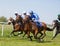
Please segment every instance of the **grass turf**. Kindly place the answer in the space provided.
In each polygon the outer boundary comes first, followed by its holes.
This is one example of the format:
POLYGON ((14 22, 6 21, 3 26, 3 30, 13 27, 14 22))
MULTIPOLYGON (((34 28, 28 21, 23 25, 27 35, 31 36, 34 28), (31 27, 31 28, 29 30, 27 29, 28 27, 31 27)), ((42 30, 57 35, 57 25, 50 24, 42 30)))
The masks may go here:
MULTIPOLYGON (((44 41, 39 43, 38 41, 33 38, 33 41, 30 41, 27 37, 26 39, 26 35, 24 38, 22 37, 23 33, 21 36, 15 36, 9 37, 9 35, 12 30, 12 26, 10 25, 4 25, 4 35, 2 36, 0 35, 0 46, 60 46, 60 33, 54 40, 50 40, 52 39, 52 34, 53 32, 48 31, 50 32, 46 32, 46 38, 45 36, 44 41)), ((0 26, 0 33, 1 35, 1 24, 0 26)))

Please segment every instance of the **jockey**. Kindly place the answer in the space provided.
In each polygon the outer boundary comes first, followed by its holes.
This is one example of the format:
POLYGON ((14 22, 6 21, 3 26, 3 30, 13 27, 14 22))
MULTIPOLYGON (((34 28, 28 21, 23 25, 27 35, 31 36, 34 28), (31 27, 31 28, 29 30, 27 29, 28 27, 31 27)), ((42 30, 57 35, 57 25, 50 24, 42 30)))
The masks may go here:
POLYGON ((25 19, 26 11, 23 12, 21 17, 24 19, 25 19))
POLYGON ((15 16, 18 16, 18 12, 15 12, 15 16))
POLYGON ((35 13, 33 11, 29 11, 28 15, 29 14, 30 15, 30 19, 34 22, 35 22, 38 27, 42 26, 42 25, 39 21, 39 16, 35 13))
POLYGON ((22 20, 19 20, 21 15, 21 13, 19 16, 18 12, 15 12, 16 20, 17 24, 18 22, 20 25, 22 20))

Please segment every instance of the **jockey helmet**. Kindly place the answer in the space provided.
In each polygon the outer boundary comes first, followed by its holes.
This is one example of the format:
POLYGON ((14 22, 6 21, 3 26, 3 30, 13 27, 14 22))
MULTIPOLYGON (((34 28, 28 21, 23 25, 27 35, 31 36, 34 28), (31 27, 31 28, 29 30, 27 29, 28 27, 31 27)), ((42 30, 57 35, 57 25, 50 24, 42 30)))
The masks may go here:
POLYGON ((26 15, 26 11, 24 11, 23 14, 26 15))
POLYGON ((27 12, 31 13, 29 14, 33 14, 33 11, 31 10, 27 12))
POLYGON ((15 15, 18 15, 18 12, 15 12, 15 15))
POLYGON ((60 21, 60 14, 58 14, 58 18, 60 21))

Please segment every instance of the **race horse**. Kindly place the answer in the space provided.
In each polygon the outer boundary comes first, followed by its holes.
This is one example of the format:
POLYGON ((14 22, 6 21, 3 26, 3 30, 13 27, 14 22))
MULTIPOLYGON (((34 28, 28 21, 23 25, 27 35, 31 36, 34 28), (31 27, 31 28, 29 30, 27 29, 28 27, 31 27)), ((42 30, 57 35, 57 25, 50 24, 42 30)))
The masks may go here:
POLYGON ((58 20, 54 20, 53 23, 53 28, 54 32, 53 30, 53 36, 52 41, 60 32, 60 22, 58 20))
MULTIPOLYGON (((45 37, 46 35, 46 30, 52 31, 52 29, 48 28, 46 24, 44 22, 40 22, 42 23, 42 26, 40 27, 37 26, 36 23, 29 19, 31 18, 27 15, 26 15, 24 20, 25 30, 28 29, 28 34, 30 35, 30 31, 32 33, 35 39, 39 39, 39 41, 45 37), (38 33, 41 34, 39 37, 37 37, 38 33), (26 27, 27 27, 27 28, 26 29, 26 27)), ((30 36, 29 36, 31 40, 32 40, 31 36, 30 36)))
POLYGON ((38 27, 35 22, 32 22, 32 32, 34 36, 35 39, 39 39, 39 41, 43 40, 43 39, 46 35, 46 31, 52 31, 52 29, 51 29, 48 27, 47 27, 46 23, 42 22, 39 22, 43 25, 39 27, 38 27), (38 38, 37 35, 39 34, 41 34, 38 38))
POLYGON ((23 26, 22 28, 21 23, 19 23, 11 17, 8 19, 8 24, 11 24, 12 22, 13 27, 13 31, 9 34, 12 35, 13 34, 14 36, 18 36, 14 34, 14 32, 22 32, 20 34, 24 33, 23 32, 23 26))

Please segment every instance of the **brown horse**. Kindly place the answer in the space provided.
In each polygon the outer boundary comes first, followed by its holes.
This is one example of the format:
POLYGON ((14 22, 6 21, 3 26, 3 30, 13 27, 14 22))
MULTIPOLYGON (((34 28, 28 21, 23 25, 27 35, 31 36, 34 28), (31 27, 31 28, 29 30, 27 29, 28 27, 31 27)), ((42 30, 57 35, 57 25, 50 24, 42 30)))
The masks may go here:
MULTIPOLYGON (((39 32, 41 35, 39 38, 39 40, 39 42, 41 38, 42 39, 46 36, 46 32, 45 34, 46 30, 52 31, 51 30, 53 29, 48 28, 46 24, 44 22, 40 22, 42 23, 42 26, 41 27, 37 27, 36 23, 31 21, 28 15, 26 15, 25 20, 26 23, 24 24, 26 24, 29 31, 28 32, 32 32, 34 36, 35 40, 36 39, 38 38, 37 36, 39 32), (27 26, 27 24, 28 24, 28 25, 27 26)), ((30 34, 31 33, 29 33, 29 34, 30 34)))
POLYGON ((11 22, 13 26, 13 30, 10 35, 14 34, 12 35, 17 36, 13 33, 16 32, 22 32, 20 34, 24 33, 23 32, 22 28, 20 24, 15 21, 17 20, 14 20, 11 16, 8 21, 8 24, 11 24, 11 22))
POLYGON ((42 23, 42 26, 40 27, 37 26, 35 22, 32 22, 32 32, 34 36, 35 40, 36 39, 38 38, 37 36, 39 32, 41 35, 40 34, 39 39, 39 40, 44 38, 46 34, 45 34, 47 27, 45 23, 44 22, 40 22, 42 23))

